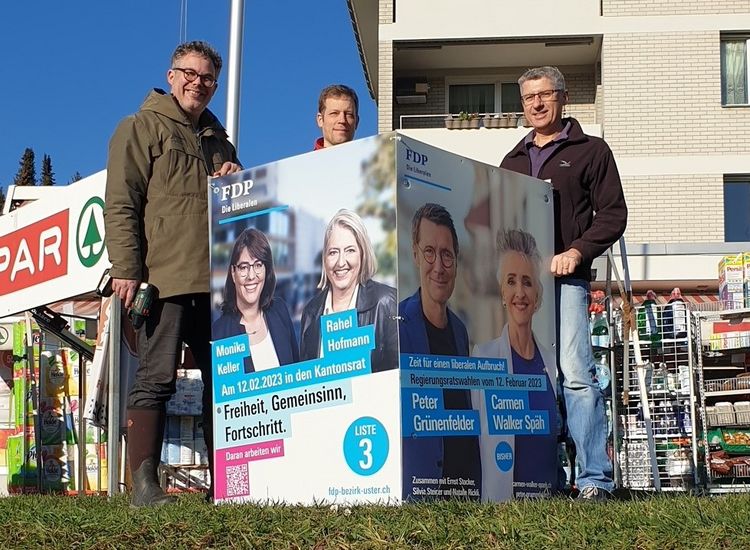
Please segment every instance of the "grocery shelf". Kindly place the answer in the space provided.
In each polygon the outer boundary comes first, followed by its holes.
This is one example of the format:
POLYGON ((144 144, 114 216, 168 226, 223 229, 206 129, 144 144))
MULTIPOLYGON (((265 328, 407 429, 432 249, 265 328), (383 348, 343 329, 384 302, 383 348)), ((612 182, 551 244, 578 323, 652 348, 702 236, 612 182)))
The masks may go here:
MULTIPOLYGON (((740 320, 750 317, 750 308, 725 308, 726 304, 720 304, 718 308, 699 308, 693 311, 693 315, 697 321, 697 341, 702 343, 697 359, 697 374, 700 399, 700 412, 704 444, 707 454, 721 450, 730 453, 731 457, 745 456, 741 446, 733 448, 716 442, 714 434, 716 430, 735 430, 744 431, 750 428, 750 411, 745 407, 738 409, 740 402, 750 400, 750 376, 741 376, 749 369, 746 363, 746 355, 750 350, 750 346, 740 347, 729 347, 717 349, 716 339, 701 338, 701 327, 705 322, 712 323, 730 320, 740 320), (733 356, 731 365, 714 363, 727 362, 728 356, 733 356), (710 364, 704 365, 704 359, 710 364), (730 376, 736 373, 740 376, 730 376)), ((726 473, 719 473, 711 468, 710 459, 704 462, 707 483, 706 487, 709 493, 749 492, 750 488, 750 464, 743 462, 732 464, 732 469, 726 473)), ((729 344, 747 343, 747 338, 734 335, 728 340, 729 344)))
POLYGON ((703 369, 704 371, 711 370, 715 370, 719 371, 726 370, 737 370, 744 371, 744 368, 739 366, 734 365, 730 365, 728 366, 704 366, 703 369))
POLYGON ((697 420, 697 387, 695 383, 695 357, 698 352, 695 338, 694 321, 683 308, 682 324, 685 328, 685 336, 678 338, 662 338, 675 326, 664 321, 671 315, 676 315, 669 304, 654 304, 655 336, 649 339, 643 334, 631 340, 623 358, 622 371, 618 372, 619 401, 617 405, 620 440, 617 456, 623 487, 642 490, 688 491, 699 485, 699 472, 697 450, 700 431, 696 431, 697 420), (644 417, 644 398, 647 402, 653 439, 649 440, 644 417), (645 396, 640 392, 639 375, 645 375, 645 396), (652 471, 651 453, 655 454, 656 471, 652 471))
POLYGON ((742 395, 750 396, 750 391, 746 389, 736 389, 732 390, 721 390, 705 391, 705 396, 708 397, 735 396, 742 395))
MULTIPOLYGON (((692 436, 692 431, 676 433, 664 434, 654 433, 654 439, 675 440, 689 438, 692 436)), ((634 441, 643 440, 647 438, 646 433, 642 434, 629 434, 626 439, 634 441)))
POLYGON ((705 382, 705 388, 707 395, 722 391, 732 391, 750 395, 750 377, 733 377, 729 378, 723 378, 707 380, 705 382))

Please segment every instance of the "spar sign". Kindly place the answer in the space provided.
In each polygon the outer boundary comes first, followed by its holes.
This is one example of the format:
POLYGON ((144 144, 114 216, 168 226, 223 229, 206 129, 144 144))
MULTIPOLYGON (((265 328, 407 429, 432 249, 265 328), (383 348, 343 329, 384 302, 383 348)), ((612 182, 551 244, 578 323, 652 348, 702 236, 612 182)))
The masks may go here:
POLYGON ((65 275, 67 271, 67 243, 68 209, 29 225, 0 238, 0 294, 4 295, 65 275))
POLYGON ((109 265, 104 242, 103 201, 107 173, 103 171, 63 188, 57 188, 49 195, 27 204, 0 218, 0 317, 93 291, 103 272, 109 265))

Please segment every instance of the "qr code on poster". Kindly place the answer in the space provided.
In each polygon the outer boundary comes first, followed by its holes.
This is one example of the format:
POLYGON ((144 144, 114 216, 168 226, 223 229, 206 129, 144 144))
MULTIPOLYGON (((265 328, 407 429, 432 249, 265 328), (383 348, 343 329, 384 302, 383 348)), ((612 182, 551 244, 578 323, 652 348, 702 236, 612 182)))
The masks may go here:
POLYGON ((226 467, 226 493, 228 497, 237 496, 248 495, 250 491, 249 484, 249 464, 244 464, 242 465, 226 467))

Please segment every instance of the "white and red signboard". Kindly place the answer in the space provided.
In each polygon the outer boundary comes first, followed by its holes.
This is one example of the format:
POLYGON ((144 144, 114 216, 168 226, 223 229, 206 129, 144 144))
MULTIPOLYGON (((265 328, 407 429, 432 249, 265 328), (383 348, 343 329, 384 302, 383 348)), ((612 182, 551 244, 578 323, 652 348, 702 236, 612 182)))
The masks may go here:
POLYGON ((0 216, 0 318, 32 308, 93 291, 109 263, 104 242, 103 210, 106 172, 102 171, 61 189, 57 188, 47 196, 28 203, 5 215, 0 216))

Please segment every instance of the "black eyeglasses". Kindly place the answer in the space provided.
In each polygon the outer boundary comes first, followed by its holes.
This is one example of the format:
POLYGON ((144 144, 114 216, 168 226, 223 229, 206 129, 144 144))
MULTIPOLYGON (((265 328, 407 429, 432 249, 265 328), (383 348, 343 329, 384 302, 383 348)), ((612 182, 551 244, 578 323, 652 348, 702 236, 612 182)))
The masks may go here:
POLYGON ((257 261, 251 264, 247 262, 242 262, 242 263, 233 265, 233 267, 238 274, 243 278, 247 278, 249 275, 251 267, 256 275, 260 275, 264 271, 265 266, 259 259, 257 261))
MULTIPOLYGON (((456 257, 452 251, 445 249, 441 249, 439 253, 440 255, 441 263, 445 268, 449 268, 454 265, 456 257)), ((434 264, 437 258, 437 251, 431 246, 427 246, 423 249, 418 247, 425 260, 430 264, 434 264)))
POLYGON ((533 103, 535 98, 537 95, 542 102, 547 102, 552 101, 555 93, 564 91, 560 89, 552 89, 550 90, 546 90, 535 93, 527 94, 521 96, 521 99, 524 105, 529 105, 533 103))
POLYGON ((200 78, 201 83, 205 86, 209 88, 214 87, 217 83, 216 78, 210 74, 200 74, 195 71, 191 69, 180 68, 178 67, 173 67, 172 70, 182 72, 185 78, 188 82, 192 82, 196 80, 196 78, 200 78))

